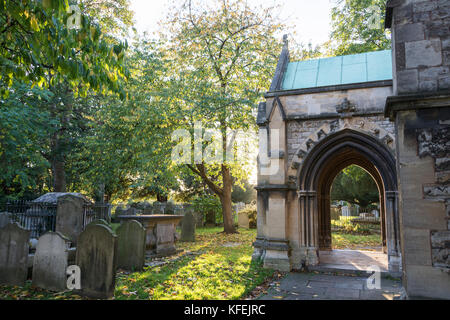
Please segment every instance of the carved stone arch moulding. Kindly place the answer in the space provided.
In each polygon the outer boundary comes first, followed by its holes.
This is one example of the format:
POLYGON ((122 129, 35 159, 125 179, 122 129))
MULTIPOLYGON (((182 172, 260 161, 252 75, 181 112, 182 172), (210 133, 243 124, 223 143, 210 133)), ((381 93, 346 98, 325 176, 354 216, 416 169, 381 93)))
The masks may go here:
POLYGON ((326 123, 313 133, 301 143, 300 147, 295 151, 294 156, 290 164, 290 175, 295 175, 298 170, 301 166, 305 158, 314 147, 331 135, 346 129, 364 134, 374 138, 382 144, 385 145, 394 155, 395 147, 395 139, 392 135, 372 121, 366 120, 364 118, 356 119, 349 119, 346 118, 342 119, 336 119, 326 123))

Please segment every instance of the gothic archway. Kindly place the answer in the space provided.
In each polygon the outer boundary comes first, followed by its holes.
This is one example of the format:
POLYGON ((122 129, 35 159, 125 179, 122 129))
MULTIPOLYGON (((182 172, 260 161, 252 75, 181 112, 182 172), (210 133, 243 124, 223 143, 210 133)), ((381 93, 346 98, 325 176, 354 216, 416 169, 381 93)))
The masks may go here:
POLYGON ((302 246, 315 250, 318 256, 318 250, 331 248, 330 199, 330 189, 335 176, 343 169, 352 164, 358 165, 367 171, 374 178, 379 190, 382 221, 382 233, 384 241, 384 245, 387 249, 390 270, 398 270, 400 266, 400 257, 397 196, 397 185, 395 159, 390 150, 375 138, 360 132, 349 129, 345 129, 328 136, 315 145, 307 154, 298 170, 299 199, 300 217, 299 216, 301 234, 300 241, 302 246))

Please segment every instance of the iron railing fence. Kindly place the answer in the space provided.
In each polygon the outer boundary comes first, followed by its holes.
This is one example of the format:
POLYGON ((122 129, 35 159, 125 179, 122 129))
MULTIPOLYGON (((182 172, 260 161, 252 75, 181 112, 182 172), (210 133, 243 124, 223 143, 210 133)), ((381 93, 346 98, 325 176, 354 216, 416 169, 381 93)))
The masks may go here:
MULTIPOLYGON (((17 200, 0 204, 0 220, 4 225, 8 222, 16 222, 25 229, 31 231, 30 238, 38 238, 46 232, 56 230, 56 226, 57 204, 53 203, 47 203, 17 200)), ((87 224, 88 224, 94 220, 103 219, 109 223, 111 222, 111 206, 107 203, 97 203, 95 204, 87 204, 83 206, 83 230, 87 224)))
POLYGON ((2 212, 3 218, 9 219, 9 221, 18 223, 25 229, 31 231, 30 238, 36 238, 48 231, 54 231, 56 226, 56 216, 57 208, 56 204, 50 203, 35 203, 31 201, 25 201, 19 200, 17 201, 9 201, 4 204, 4 212, 2 212))

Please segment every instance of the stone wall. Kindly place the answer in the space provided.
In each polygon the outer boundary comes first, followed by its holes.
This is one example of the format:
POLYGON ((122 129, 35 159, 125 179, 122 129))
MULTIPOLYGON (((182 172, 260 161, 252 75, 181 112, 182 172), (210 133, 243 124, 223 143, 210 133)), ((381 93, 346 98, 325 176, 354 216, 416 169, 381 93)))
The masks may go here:
POLYGON ((404 270, 404 285, 410 297, 450 298, 450 262, 448 254, 450 248, 449 213, 448 205, 450 201, 449 185, 450 171, 449 165, 450 147, 448 143, 450 130, 449 122, 450 118, 450 108, 431 108, 427 109, 400 111, 396 114, 396 124, 398 129, 397 152, 399 171, 399 189, 402 251, 404 270))
POLYGON ((391 22, 393 44, 394 70, 394 93, 399 94, 404 94, 422 92, 433 92, 450 89, 450 2, 446 0, 410 0, 404 1, 392 0, 387 2, 392 11, 392 21, 388 21, 388 27, 391 22))

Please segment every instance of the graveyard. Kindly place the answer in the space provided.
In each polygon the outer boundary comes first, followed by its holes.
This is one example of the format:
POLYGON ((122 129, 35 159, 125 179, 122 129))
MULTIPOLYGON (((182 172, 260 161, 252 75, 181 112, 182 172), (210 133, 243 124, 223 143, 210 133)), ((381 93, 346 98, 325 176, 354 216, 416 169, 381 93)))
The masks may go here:
MULTIPOLYGON (((139 300, 226 301, 230 315, 250 316, 243 309, 261 316, 268 300, 449 300, 450 293, 450 0, 0 0, 0 300, 139 300), (230 301, 253 301, 242 305, 230 301)), ((196 314, 193 302, 183 314, 196 314)))
MULTIPOLYGON (((148 299, 165 300, 169 299, 194 300, 208 299, 213 300, 228 300, 245 299, 259 286, 272 279, 276 273, 272 270, 263 269, 260 265, 251 263, 252 245, 256 235, 255 230, 245 230, 238 234, 226 236, 220 233, 221 229, 216 227, 197 229, 196 242, 185 242, 177 244, 181 252, 168 258, 146 261, 142 271, 137 272, 117 270, 114 293, 109 299, 125 300, 140 299, 150 300, 148 299)), ((60 292, 42 289, 33 286, 31 281, 27 281, 24 286, 0 286, 0 299, 14 300, 19 299, 68 300, 89 299, 71 291, 64 290, 60 292)), ((265 291, 257 291, 258 296, 265 291)))

